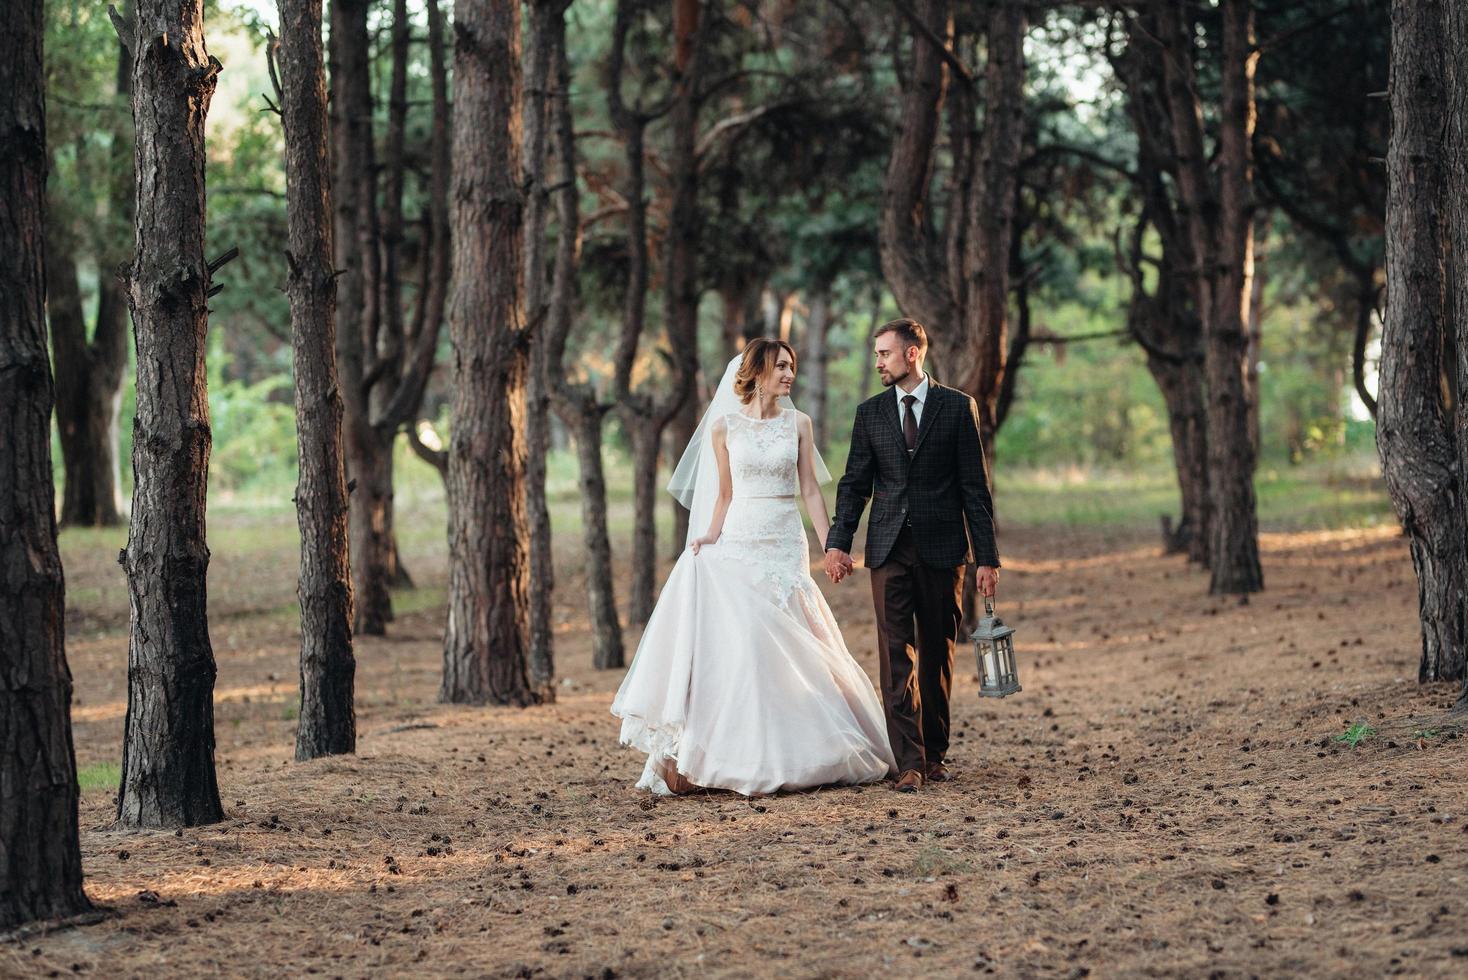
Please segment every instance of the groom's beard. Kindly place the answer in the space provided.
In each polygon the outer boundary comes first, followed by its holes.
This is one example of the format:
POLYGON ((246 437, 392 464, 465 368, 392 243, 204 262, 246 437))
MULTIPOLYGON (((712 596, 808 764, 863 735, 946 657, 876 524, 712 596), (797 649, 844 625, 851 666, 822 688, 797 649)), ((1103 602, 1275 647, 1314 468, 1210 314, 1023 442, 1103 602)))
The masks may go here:
POLYGON ((907 379, 910 374, 910 370, 906 370, 900 374, 895 374, 889 373, 880 377, 884 387, 890 387, 907 379))

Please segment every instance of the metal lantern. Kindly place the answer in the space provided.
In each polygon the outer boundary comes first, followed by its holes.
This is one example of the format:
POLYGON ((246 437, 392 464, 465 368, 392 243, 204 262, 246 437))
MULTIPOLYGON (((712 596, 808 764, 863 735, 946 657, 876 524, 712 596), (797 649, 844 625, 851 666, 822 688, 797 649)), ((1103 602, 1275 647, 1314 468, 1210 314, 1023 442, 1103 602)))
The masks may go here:
POLYGON ((986 697, 1004 697, 1022 690, 1018 681, 1013 646, 1014 629, 1005 625, 994 613, 994 604, 992 596, 983 596, 985 614, 970 637, 974 643, 980 681, 980 695, 986 697))

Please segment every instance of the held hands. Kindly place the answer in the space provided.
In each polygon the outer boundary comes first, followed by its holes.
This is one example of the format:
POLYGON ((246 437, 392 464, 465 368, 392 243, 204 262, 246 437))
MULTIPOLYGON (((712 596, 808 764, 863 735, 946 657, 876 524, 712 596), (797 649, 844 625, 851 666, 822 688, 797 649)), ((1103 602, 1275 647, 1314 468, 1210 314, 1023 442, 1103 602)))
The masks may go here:
POLYGON ((828 549, 825 554, 825 572, 833 583, 839 583, 854 570, 854 562, 849 554, 839 549, 828 549))

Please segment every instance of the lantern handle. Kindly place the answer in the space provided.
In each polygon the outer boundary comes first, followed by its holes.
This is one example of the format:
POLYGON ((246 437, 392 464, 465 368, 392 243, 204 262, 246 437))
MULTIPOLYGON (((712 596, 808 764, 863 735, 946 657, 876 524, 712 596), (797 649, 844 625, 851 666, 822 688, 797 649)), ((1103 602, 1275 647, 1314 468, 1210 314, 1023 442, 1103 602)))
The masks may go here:
POLYGON ((994 597, 989 595, 983 595, 982 597, 984 604, 986 616, 991 617, 994 615, 994 597))

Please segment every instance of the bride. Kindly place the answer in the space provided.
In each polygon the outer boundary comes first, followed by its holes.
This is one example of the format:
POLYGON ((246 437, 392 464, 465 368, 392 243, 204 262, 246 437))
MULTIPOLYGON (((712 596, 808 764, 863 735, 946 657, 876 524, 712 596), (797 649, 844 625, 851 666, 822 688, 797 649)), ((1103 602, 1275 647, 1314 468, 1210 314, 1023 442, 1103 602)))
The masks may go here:
POLYGON ((802 498, 819 540, 824 541, 830 523, 820 485, 831 479, 813 442, 811 419, 794 409, 788 397, 797 366, 793 349, 782 341, 755 339, 730 364, 667 489, 691 512, 688 546, 671 572, 611 709, 622 721, 620 740, 648 754, 639 786, 662 795, 717 788, 749 795, 838 783, 861 783, 883 779, 893 767, 883 712, 870 680, 851 657, 826 601, 810 575, 808 545, 796 498, 802 498))

